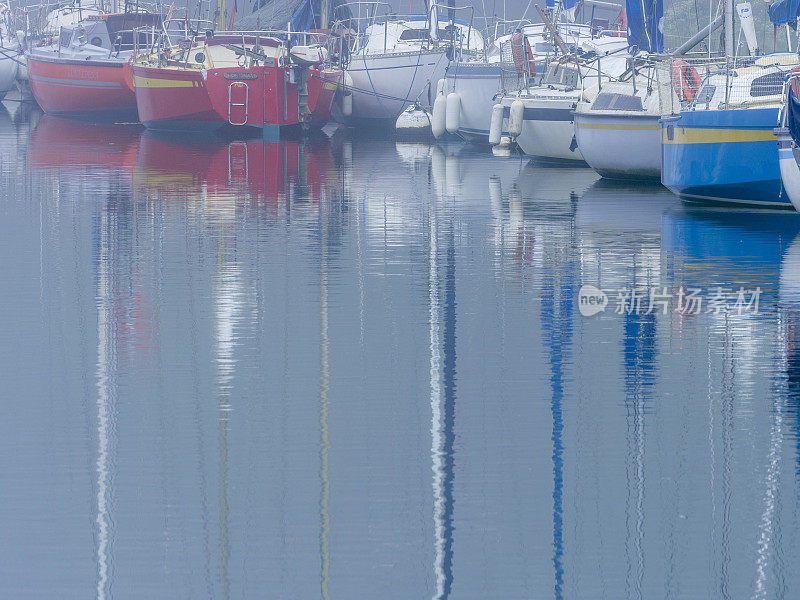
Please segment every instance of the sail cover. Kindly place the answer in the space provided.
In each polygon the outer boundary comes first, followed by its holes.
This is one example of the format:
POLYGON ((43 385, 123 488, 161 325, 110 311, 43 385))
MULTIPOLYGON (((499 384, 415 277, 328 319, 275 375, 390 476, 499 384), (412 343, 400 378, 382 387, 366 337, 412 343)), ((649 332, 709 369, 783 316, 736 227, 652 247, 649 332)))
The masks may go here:
POLYGON ((627 0, 625 9, 627 20, 627 37, 629 46, 638 48, 639 50, 653 52, 663 52, 663 34, 661 28, 661 22, 663 15, 663 0, 627 0))
POLYGON ((773 24, 778 25, 782 25, 788 23, 793 23, 797 20, 800 9, 800 0, 782 0, 769 6, 769 17, 773 24))
MULTIPOLYGON (((241 31, 266 30, 286 30, 287 24, 291 24, 292 31, 304 31, 321 27, 320 11, 322 0, 235 0, 239 5, 234 23, 235 29, 241 31), (247 6, 242 9, 242 4, 247 6)), ((334 11, 340 2, 332 0, 329 4, 334 11)), ((227 0, 230 7, 234 0, 227 0)))

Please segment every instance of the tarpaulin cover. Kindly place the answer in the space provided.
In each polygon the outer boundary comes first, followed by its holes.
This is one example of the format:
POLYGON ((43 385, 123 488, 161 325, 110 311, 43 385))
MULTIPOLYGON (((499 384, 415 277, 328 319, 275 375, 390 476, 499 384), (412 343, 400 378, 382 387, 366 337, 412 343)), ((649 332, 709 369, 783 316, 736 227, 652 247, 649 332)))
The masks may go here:
POLYGON ((783 0, 773 3, 768 10, 770 20, 776 25, 782 25, 786 23, 792 23, 797 20, 800 9, 800 0, 783 0))
POLYGON ((663 34, 660 27, 663 14, 663 0, 626 0, 627 36, 629 46, 636 47, 640 50, 652 52, 663 52, 663 34))

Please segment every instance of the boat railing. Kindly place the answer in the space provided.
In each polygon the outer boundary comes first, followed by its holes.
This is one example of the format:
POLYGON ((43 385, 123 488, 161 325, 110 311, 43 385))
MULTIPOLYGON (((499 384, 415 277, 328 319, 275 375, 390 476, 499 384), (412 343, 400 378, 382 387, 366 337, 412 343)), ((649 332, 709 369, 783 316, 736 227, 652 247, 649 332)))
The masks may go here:
POLYGON ((755 107, 775 104, 780 101, 784 78, 793 65, 765 62, 762 57, 742 57, 734 61, 723 56, 667 56, 659 65, 659 78, 667 82, 674 93, 673 97, 666 99, 662 114, 676 114, 683 110, 699 110, 755 107))
POLYGON ((156 60, 161 64, 181 64, 188 68, 192 55, 192 50, 200 45, 224 45, 241 56, 241 67, 248 68, 255 61, 272 60, 272 56, 266 54, 260 50, 266 47, 281 48, 279 60, 287 60, 292 46, 317 46, 324 47, 327 53, 325 63, 330 64, 332 41, 333 36, 325 32, 280 30, 236 31, 227 31, 215 32, 209 29, 192 37, 178 40, 171 39, 166 26, 158 36, 153 30, 149 31, 151 43, 134 50, 134 57, 149 61, 156 60))
MULTIPOLYGON (((349 16, 337 20, 332 29, 350 30, 352 39, 349 47, 353 54, 369 53, 370 34, 375 34, 375 27, 382 27, 382 49, 372 49, 373 52, 389 53, 390 24, 418 22, 421 27, 407 27, 413 30, 426 31, 426 34, 400 41, 425 48, 447 44, 450 48, 451 58, 462 55, 465 50, 470 50, 472 42, 476 39, 476 31, 474 27, 474 7, 470 5, 460 6, 448 6, 431 3, 425 15, 416 15, 404 16, 395 14, 390 4, 378 1, 357 0, 336 6, 341 15, 349 12, 349 16), (468 15, 465 19, 456 20, 455 14, 468 15), (439 23, 447 23, 443 30, 439 28, 439 23), (448 13, 446 19, 443 13, 448 13), (466 29, 465 35, 461 29, 466 29)), ((482 35, 479 42, 484 46, 485 42, 482 35)), ((485 47, 480 47, 480 51, 485 51, 485 47)))
POLYGON ((777 123, 777 128, 787 128, 789 93, 793 86, 796 92, 800 86, 800 73, 794 73, 792 72, 785 78, 782 89, 781 96, 781 100, 779 108, 777 123))
POLYGON ((499 38, 513 33, 518 30, 522 30, 531 25, 544 25, 535 23, 527 19, 516 19, 514 20, 500 19, 493 22, 492 28, 493 32, 492 39, 495 40, 499 38))

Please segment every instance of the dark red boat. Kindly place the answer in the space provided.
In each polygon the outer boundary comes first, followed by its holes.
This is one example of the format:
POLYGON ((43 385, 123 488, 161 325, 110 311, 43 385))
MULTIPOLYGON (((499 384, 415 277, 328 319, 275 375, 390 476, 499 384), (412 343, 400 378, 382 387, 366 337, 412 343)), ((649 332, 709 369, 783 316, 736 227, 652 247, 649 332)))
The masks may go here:
POLYGON ((305 124, 323 124, 329 120, 331 108, 341 76, 340 70, 325 63, 326 54, 322 46, 304 46, 292 48, 283 40, 255 33, 215 35, 163 52, 157 56, 139 56, 130 64, 140 119, 148 128, 206 131, 221 128, 258 128, 269 135, 277 133, 283 127, 305 124))

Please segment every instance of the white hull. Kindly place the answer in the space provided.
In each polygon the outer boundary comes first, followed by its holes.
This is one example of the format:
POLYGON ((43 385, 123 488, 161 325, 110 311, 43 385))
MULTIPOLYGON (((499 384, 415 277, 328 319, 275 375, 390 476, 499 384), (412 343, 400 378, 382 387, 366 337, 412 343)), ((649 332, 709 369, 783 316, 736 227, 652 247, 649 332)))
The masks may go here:
MULTIPOLYGON (((525 107, 524 119, 521 132, 516 141, 520 148, 525 154, 536 157, 550 159, 584 162, 583 157, 574 139, 573 112, 578 95, 561 98, 528 98, 522 97, 525 107)), ((507 95, 503 100, 503 105, 509 107, 515 98, 507 95)))
POLYGON ((444 77, 448 61, 443 49, 438 51, 412 52, 380 55, 358 54, 352 56, 347 72, 352 79, 353 105, 352 117, 362 119, 390 119, 394 122, 403 110, 417 99, 425 109, 430 109, 435 98, 437 81, 444 77))
POLYGON ((779 148, 778 153, 781 181, 784 189, 795 210, 800 211, 800 166, 797 161, 794 150, 794 144, 789 130, 785 128, 780 128, 775 130, 778 141, 779 148))
POLYGON ((10 90, 14 89, 19 65, 17 61, 19 56, 19 52, 11 50, 8 56, 0 55, 0 97, 4 96, 10 90))
POLYGON ((446 78, 446 93, 454 92, 459 93, 461 100, 460 125, 458 132, 461 136, 471 141, 488 144, 492 107, 500 100, 494 98, 502 88, 501 75, 501 67, 499 63, 460 62, 452 63, 446 78))
POLYGON ((575 114, 574 130, 579 149, 584 159, 592 168, 605 177, 616 178, 646 178, 661 179, 661 135, 658 115, 630 115, 622 116, 599 113, 585 113, 579 112, 575 114))

